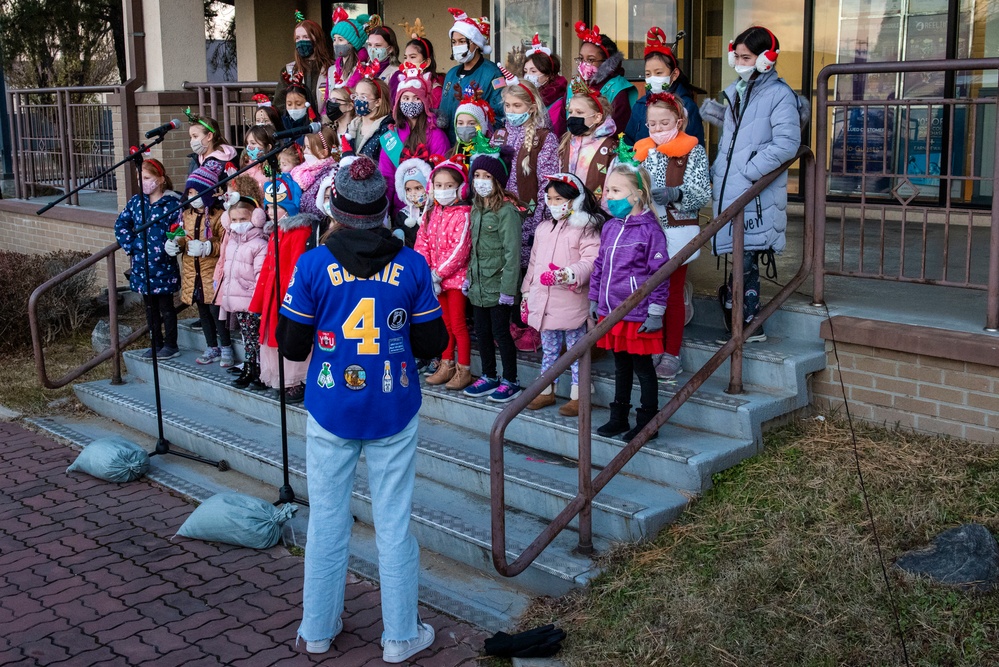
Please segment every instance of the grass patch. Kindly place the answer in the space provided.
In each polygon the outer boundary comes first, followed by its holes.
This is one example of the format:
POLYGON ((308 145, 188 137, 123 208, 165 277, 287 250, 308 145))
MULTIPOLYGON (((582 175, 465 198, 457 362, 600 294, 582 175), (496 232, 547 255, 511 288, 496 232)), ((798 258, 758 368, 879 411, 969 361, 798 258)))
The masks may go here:
MULTIPOLYGON (((731 665, 748 666, 903 665, 878 558, 857 479, 852 444, 845 421, 812 419, 795 423, 767 434, 765 453, 716 476, 715 486, 676 523, 650 543, 622 546, 606 557, 606 571, 586 589, 559 599, 542 599, 534 604, 522 622, 525 627, 556 621, 569 632, 561 657, 570 665, 731 665)), ((999 665, 999 602, 996 596, 963 593, 905 577, 891 566, 897 555, 962 522, 979 522, 999 532, 999 448, 860 425, 857 431, 861 464, 898 604, 912 665, 999 665)))

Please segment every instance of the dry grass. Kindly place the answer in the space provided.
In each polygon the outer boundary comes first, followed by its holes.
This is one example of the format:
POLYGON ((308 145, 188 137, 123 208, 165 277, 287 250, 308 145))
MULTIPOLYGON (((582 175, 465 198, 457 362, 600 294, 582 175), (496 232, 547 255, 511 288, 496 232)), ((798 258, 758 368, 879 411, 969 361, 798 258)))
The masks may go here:
MULTIPOLYGON (((569 632, 562 658, 570 665, 730 665, 747 666, 903 665, 897 635, 858 482, 849 431, 842 421, 811 419, 768 433, 766 453, 715 477, 715 486, 676 523, 648 544, 621 547, 606 558, 606 572, 587 589, 560 599, 538 601, 523 622, 525 627, 555 620, 569 632)), ((859 425, 858 444, 869 497, 888 565, 906 549, 925 543, 940 531, 971 520, 999 531, 999 449, 859 425)), ((999 665, 999 603, 995 595, 965 594, 902 576, 892 568, 890 572, 912 665, 999 665)))

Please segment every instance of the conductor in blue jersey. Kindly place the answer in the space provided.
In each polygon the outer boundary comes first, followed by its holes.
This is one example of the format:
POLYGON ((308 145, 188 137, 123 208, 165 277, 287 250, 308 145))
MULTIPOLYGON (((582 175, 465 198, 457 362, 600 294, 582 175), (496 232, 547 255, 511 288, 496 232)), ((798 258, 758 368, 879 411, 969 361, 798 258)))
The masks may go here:
POLYGON ((350 500, 359 455, 365 454, 378 552, 383 627, 383 661, 398 664, 433 644, 435 630, 418 618, 419 546, 410 531, 421 388, 414 357, 435 358, 446 348, 448 338, 426 260, 392 235, 386 225, 388 205, 385 179, 369 157, 344 158, 337 173, 330 196, 330 212, 334 222, 323 244, 299 257, 280 312, 277 336, 281 352, 290 360, 304 360, 312 353, 306 384, 307 434, 307 474, 310 510, 304 577, 303 618, 298 633, 310 653, 325 653, 341 630, 352 518, 350 500))

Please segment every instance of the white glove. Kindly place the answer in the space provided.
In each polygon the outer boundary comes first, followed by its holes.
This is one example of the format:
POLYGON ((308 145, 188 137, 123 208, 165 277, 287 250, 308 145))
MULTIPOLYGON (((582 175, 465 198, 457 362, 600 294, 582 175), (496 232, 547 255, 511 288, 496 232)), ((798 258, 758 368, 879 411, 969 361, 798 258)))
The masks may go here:
POLYGON ((180 247, 174 239, 168 239, 164 244, 164 250, 169 256, 173 257, 177 256, 180 252, 180 247))
POLYGON ((435 281, 432 284, 433 291, 435 296, 439 296, 442 291, 442 288, 441 283, 435 281))
POLYGON ((187 246, 187 255, 193 257, 202 257, 202 250, 203 242, 199 240, 196 239, 188 241, 187 246))
POLYGON ((432 270, 431 275, 432 275, 432 279, 435 284, 440 284, 442 281, 442 277, 438 274, 436 270, 432 270))
POLYGON ((206 257, 210 256, 212 251, 212 241, 203 241, 201 247, 201 256, 206 257))

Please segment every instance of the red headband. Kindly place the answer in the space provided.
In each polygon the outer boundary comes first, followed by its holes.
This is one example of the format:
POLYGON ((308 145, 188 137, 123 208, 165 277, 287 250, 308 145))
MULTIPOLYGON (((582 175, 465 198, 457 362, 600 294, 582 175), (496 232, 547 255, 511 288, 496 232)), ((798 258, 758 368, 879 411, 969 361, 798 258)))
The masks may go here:
POLYGON ((165 177, 165 172, 163 167, 157 160, 153 159, 147 159, 144 163, 151 166, 159 173, 160 177, 165 177))

